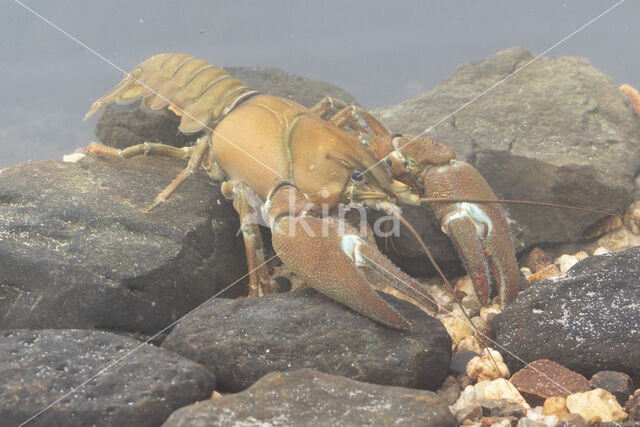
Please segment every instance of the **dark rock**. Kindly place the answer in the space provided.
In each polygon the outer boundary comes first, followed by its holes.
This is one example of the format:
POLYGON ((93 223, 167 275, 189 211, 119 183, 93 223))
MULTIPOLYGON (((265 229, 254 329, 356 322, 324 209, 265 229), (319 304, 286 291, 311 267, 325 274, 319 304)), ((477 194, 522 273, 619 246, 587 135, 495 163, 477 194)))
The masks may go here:
MULTIPOLYGON (((185 135, 177 131, 180 118, 167 110, 153 110, 141 105, 139 100, 130 103, 120 104, 113 103, 104 107, 99 115, 95 132, 99 140, 104 144, 120 148, 142 143, 146 141, 162 143, 179 147, 192 144, 201 134, 185 135)), ((308 107, 312 106, 328 95, 342 100, 350 104, 357 104, 356 100, 344 90, 325 82, 309 79, 269 67, 237 68, 225 68, 229 73, 243 81, 248 86, 268 94, 290 99, 308 107)))
POLYGON ((466 367, 469 361, 475 357, 479 357, 478 353, 471 351, 463 351, 465 352, 454 353, 451 357, 451 361, 449 367, 449 371, 453 373, 458 374, 466 373, 466 367))
POLYGON ((245 389, 269 372, 311 368, 328 373, 378 384, 435 390, 446 376, 450 358, 451 340, 441 323, 409 303, 384 295, 385 299, 416 327, 412 332, 403 332, 382 326, 337 303, 309 288, 302 290, 259 298, 229 300, 215 299, 206 303, 195 313, 180 321, 164 342, 163 346, 206 366, 216 374, 219 391, 237 391, 245 389))
POLYGON ((534 361, 528 364, 522 369, 513 374, 510 381, 518 390, 531 407, 542 406, 545 400, 550 397, 555 396, 567 397, 570 394, 585 392, 591 390, 590 382, 583 376, 572 371, 561 365, 550 360, 543 359, 534 361))
POLYGON ((476 402, 483 408, 483 417, 511 417, 520 418, 525 416, 524 410, 518 402, 508 399, 500 399, 496 400, 490 399, 481 399, 476 402))
POLYGON ((158 426, 176 409, 208 397, 215 386, 215 376, 205 368, 176 354, 126 337, 99 331, 70 330, 0 331, 0 376, 2 383, 0 390, 0 417, 2 425, 17 425, 44 411, 28 423, 32 426, 75 425, 80 426, 158 426))
MULTIPOLYGON (((143 212, 153 201, 155 197, 185 166, 183 161, 144 157, 122 160, 89 157, 76 164, 47 161, 20 164, 3 170, 0 179, 0 329, 79 328, 148 333, 157 332, 194 307, 246 274, 245 257, 240 238, 235 236, 239 224, 234 209, 220 194, 216 185, 204 173, 198 173, 182 185, 166 204, 149 213, 143 212)), ((246 295, 246 286, 236 285, 227 292, 229 296, 246 295)))
POLYGON ((276 68, 266 67, 224 67, 230 74, 244 82, 247 86, 268 94, 292 100, 307 107, 312 107, 326 97, 330 96, 349 104, 359 105, 356 99, 346 91, 338 87, 326 82, 312 79, 285 72, 276 68))
MULTIPOLYGON (((520 71, 515 70, 531 61, 535 56, 523 49, 513 47, 483 61, 463 65, 449 78, 425 94, 395 106, 373 111, 391 131, 416 135, 445 118, 443 122, 425 135, 453 147, 458 158, 474 165, 490 184, 499 198, 534 200, 623 211, 632 200, 633 180, 640 166, 640 120, 614 81, 594 68, 586 59, 573 57, 540 58, 520 71), (450 117, 446 117, 506 77, 505 81, 450 117)), ((558 209, 538 208, 520 205, 507 205, 517 251, 535 244, 574 241, 580 238, 584 228, 597 219, 593 215, 558 209)), ((408 237, 394 241, 402 256, 421 257, 420 249, 408 237)), ((424 238, 439 234, 439 225, 432 231, 426 230, 433 221, 426 218, 414 224, 424 238)), ((447 259, 458 258, 452 249, 447 259)))
MULTIPOLYGON (((637 306, 640 299, 640 246, 622 252, 590 257, 573 266, 565 278, 540 282, 523 292, 515 302, 493 320, 493 332, 497 343, 522 359, 526 360, 549 359, 588 377, 603 369, 624 372, 634 377, 640 376, 640 311, 637 306)), ((505 360, 513 373, 521 368, 522 363, 506 355, 505 360)))
POLYGON ((602 371, 593 375, 590 381, 593 388, 601 388, 609 392, 615 396, 620 405, 624 406, 627 400, 634 390, 633 386, 633 382, 630 376, 622 372, 606 371, 602 371))
POLYGON ((625 410, 629 415, 631 419, 640 422, 640 388, 633 393, 633 395, 626 401, 624 406, 625 410))
POLYGON ((444 401, 448 405, 453 405, 457 400, 461 392, 461 388, 455 377, 449 374, 445 379, 440 387, 437 391, 437 393, 444 401))
POLYGON ((176 427, 200 425, 312 425, 316 426, 359 425, 456 426, 456 421, 449 411, 447 406, 434 392, 396 387, 388 387, 360 382, 307 369, 290 372, 272 372, 245 391, 197 403, 175 411, 162 426, 167 427, 176 427))

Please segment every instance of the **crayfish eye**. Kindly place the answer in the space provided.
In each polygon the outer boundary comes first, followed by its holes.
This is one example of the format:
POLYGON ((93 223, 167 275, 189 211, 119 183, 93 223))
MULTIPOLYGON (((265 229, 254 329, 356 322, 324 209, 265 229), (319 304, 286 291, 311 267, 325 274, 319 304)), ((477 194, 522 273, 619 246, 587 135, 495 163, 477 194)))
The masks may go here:
POLYGON ((361 184, 364 180, 364 174, 360 171, 357 170, 352 172, 351 177, 352 181, 356 184, 361 184))
POLYGON ((391 168, 392 166, 392 160, 388 157, 386 157, 385 160, 385 162, 388 168, 391 168))

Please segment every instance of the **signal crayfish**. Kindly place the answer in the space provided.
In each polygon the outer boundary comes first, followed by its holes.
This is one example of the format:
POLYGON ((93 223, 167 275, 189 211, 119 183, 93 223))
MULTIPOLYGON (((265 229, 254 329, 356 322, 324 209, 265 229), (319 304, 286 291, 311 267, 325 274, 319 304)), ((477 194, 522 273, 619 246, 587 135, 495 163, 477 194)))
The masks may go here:
POLYGON ((504 308, 516 297, 519 285, 519 273, 506 218, 499 203, 471 203, 475 200, 496 200, 496 196, 481 175, 469 164, 456 160, 452 149, 428 138, 393 135, 367 111, 327 98, 311 108, 248 88, 239 80, 206 61, 183 54, 160 54, 143 61, 111 91, 93 104, 85 119, 110 102, 129 102, 142 98, 144 105, 154 110, 168 109, 181 117, 179 131, 185 134, 204 133, 194 146, 180 148, 156 143, 144 143, 120 150, 93 142, 86 150, 94 154, 127 158, 143 154, 189 159, 187 166, 157 197, 150 210, 165 202, 184 181, 201 167, 215 180, 222 181, 221 191, 232 203, 239 215, 248 260, 250 296, 261 296, 274 291, 265 263, 260 229, 255 217, 260 216, 271 229, 273 249, 285 265, 318 291, 371 319, 392 328, 409 329, 411 324, 383 300, 375 290, 387 286, 393 287, 436 313, 438 306, 419 283, 399 269, 379 251, 371 237, 332 215, 340 204, 355 204, 386 213, 407 226, 428 254, 428 249, 402 215, 399 204, 418 205, 428 203, 441 222, 442 230, 449 235, 470 274, 476 294, 484 305, 497 293, 504 308), (252 201, 256 197, 263 202, 258 209, 252 201))

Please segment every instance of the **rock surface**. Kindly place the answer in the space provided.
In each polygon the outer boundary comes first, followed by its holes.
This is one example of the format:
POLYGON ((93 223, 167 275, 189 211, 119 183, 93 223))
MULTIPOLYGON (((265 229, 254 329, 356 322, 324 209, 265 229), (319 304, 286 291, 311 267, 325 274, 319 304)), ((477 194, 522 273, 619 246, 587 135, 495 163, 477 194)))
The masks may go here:
MULTIPOLYGON (((147 141, 158 142, 179 147, 189 145, 198 138, 201 134, 185 135, 176 131, 181 118, 166 110, 153 110, 140 106, 140 101, 135 101, 127 104, 111 104, 103 108, 99 115, 95 132, 99 140, 106 145, 122 148, 147 141)), ((351 104, 357 104, 355 98, 343 90, 326 82, 310 79, 285 72, 274 68, 264 67, 247 68, 243 67, 231 67, 225 69, 232 75, 240 79, 248 86, 268 94, 290 99, 308 107, 312 106, 327 96, 332 96, 351 104)))
POLYGON ((615 396, 620 405, 624 405, 629 397, 634 392, 633 381, 630 376, 622 372, 606 371, 602 371, 597 373, 591 378, 590 382, 593 388, 602 388, 615 396))
POLYGON ((555 396, 565 397, 572 393, 589 391, 591 388, 589 381, 583 376, 572 371, 550 360, 543 359, 529 363, 524 368, 513 374, 510 381, 518 390, 532 407, 543 405, 547 398, 555 396))
POLYGON ((309 369, 303 369, 292 372, 272 372, 243 392, 224 396, 193 404, 174 412, 162 426, 167 427, 178 427, 200 425, 312 425, 317 426, 358 425, 457 426, 456 422, 443 401, 434 392, 396 387, 387 387, 355 381, 322 373, 309 369))
MULTIPOLYGON (((549 359, 588 377, 601 370, 611 370, 624 372, 636 378, 640 375, 640 254, 640 246, 622 252, 590 257, 575 265, 564 278, 537 283, 522 293, 514 303, 494 319, 493 330, 497 342, 525 360, 549 359)), ((513 373, 522 367, 522 363, 506 356, 507 363, 513 373)))
MULTIPOLYGON (((80 328, 146 333, 157 332, 197 305, 247 273, 241 239, 235 236, 239 224, 234 209, 224 201, 217 188, 208 177, 200 173, 188 180, 166 204, 149 213, 142 212, 185 165, 178 160, 141 158, 120 160, 87 157, 79 163, 72 164, 50 161, 24 163, 3 170, 0 176, 0 323, 0 329, 80 328)), ((247 290, 238 284, 229 290, 228 296, 243 295, 247 290)))
POLYGON ((0 390, 0 417, 2 425, 13 426, 26 421, 59 399, 64 398, 27 424, 35 426, 71 425, 84 426, 96 425, 143 426, 158 426, 176 409, 208 397, 215 386, 215 376, 205 368, 174 353, 118 335, 97 331, 73 330, 19 330, 0 332, 0 376, 2 383, 0 390))
POLYGON ((436 390, 445 377, 450 359, 451 340, 440 323, 411 304, 383 295, 386 300, 414 325, 415 331, 403 332, 382 326, 346 308, 311 289, 297 291, 260 298, 228 300, 216 299, 207 303, 192 315, 180 321, 162 345, 207 367, 216 374, 219 391, 241 391, 269 372, 311 368, 327 373, 379 384, 436 390))
MULTIPOLYGON (((595 69, 586 59, 573 57, 540 58, 517 73, 516 69, 530 62, 536 56, 523 49, 513 47, 483 61, 462 65, 452 76, 423 95, 389 108, 373 111, 391 131, 416 135, 446 117, 444 121, 425 135, 454 147, 458 159, 472 163, 489 183, 499 198, 535 200, 623 211, 632 200, 633 180, 640 166, 640 119, 612 79, 595 69), (450 117, 446 116, 505 78, 504 82, 450 117)), ((593 215, 563 210, 509 204, 506 208, 513 222, 512 229, 517 251, 537 243, 565 242, 578 240, 584 228, 597 219, 593 215)), ((394 241, 402 255, 419 256, 419 248, 408 237, 394 241)), ((419 228, 425 239, 439 233, 424 230, 421 222, 419 228)))

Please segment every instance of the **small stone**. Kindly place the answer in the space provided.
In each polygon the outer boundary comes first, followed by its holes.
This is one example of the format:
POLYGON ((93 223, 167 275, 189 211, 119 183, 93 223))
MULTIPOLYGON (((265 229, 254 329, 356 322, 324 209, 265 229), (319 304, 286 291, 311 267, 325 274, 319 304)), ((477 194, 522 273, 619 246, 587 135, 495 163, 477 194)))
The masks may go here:
POLYGON ((472 351, 478 353, 482 352, 482 348, 475 336, 468 336, 461 341, 456 348, 456 351, 472 351))
POLYGON ((476 357, 470 360, 466 369, 469 377, 478 381, 489 380, 494 380, 500 378, 508 378, 510 374, 508 368, 504 362, 500 353, 494 350, 488 348, 483 350, 480 357, 476 357))
POLYGON ((563 275, 574 265, 580 261, 573 255, 564 254, 554 260, 554 263, 558 266, 560 270, 563 275))
POLYGON ((535 406, 542 405, 546 398, 554 396, 561 396, 566 397, 569 393, 573 393, 587 391, 591 389, 589 382, 585 377, 568 369, 557 363, 547 359, 542 359, 530 363, 511 377, 511 382, 522 394, 530 405, 535 406))
POLYGON ((640 421, 640 388, 634 392, 634 393, 628 400, 625 404, 625 410, 633 420, 640 421))
POLYGON ((466 420, 473 420, 482 417, 482 407, 476 403, 472 403, 452 413, 461 424, 466 420))
POLYGON ((63 155, 63 162, 68 163, 76 163, 86 156, 86 154, 84 153, 77 153, 73 152, 75 153, 67 154, 63 155))
POLYGON ((623 222, 628 229, 635 235, 640 235, 640 200, 637 200, 631 204, 625 213, 623 220, 623 222))
POLYGON ((599 388, 591 391, 569 395, 566 399, 566 405, 570 412, 579 414, 588 422, 593 422, 597 421, 606 422, 617 422, 624 421, 628 416, 618 403, 614 395, 603 389, 599 388))
POLYGON ((527 267, 521 267, 520 270, 521 272, 525 277, 527 279, 532 275, 532 271, 527 267))
POLYGON ((599 245, 605 247, 611 251, 616 252, 628 249, 632 247, 640 245, 640 235, 634 234, 626 227, 620 227, 602 236, 597 242, 599 245))
POLYGON ((442 317, 440 320, 451 337, 452 343, 452 351, 455 352, 461 342, 466 338, 473 337, 473 330, 467 321, 457 316, 453 313, 449 313, 442 317))
POLYGON ((562 419, 561 419, 559 424, 558 425, 558 426, 565 427, 581 427, 586 426, 586 422, 582 416, 578 414, 569 414, 562 419))
POLYGON ((481 400, 485 398, 485 390, 487 386, 492 382, 488 380, 484 380, 479 382, 474 386, 474 401, 476 401, 481 400))
POLYGON ((547 266, 541 270, 531 275, 527 280, 531 283, 536 281, 540 281, 546 279, 563 276, 561 270, 554 264, 552 264, 547 266))
POLYGON ((518 421, 516 427, 547 427, 547 424, 543 423, 544 422, 537 421, 524 417, 518 421))
POLYGON ((566 405, 566 399, 561 396, 553 396, 546 399, 542 407, 542 411, 544 415, 554 415, 561 419, 570 413, 566 405))
POLYGON ((491 399, 481 399, 475 403, 477 403, 482 406, 482 412, 484 417, 513 417, 520 418, 525 416, 525 412, 522 406, 517 402, 513 400, 507 399, 489 400, 491 399))
POLYGON ((531 407, 525 400, 515 387, 506 379, 501 378, 493 381, 484 388, 484 399, 504 399, 502 398, 513 400, 517 402, 523 407, 525 411, 529 411, 531 407))
POLYGON ((522 264, 530 269, 531 272, 535 273, 543 269, 552 263, 552 257, 548 254, 542 249, 538 247, 534 247, 524 259, 522 264))
POLYGON ((473 380, 465 373, 458 376, 457 380, 463 390, 468 386, 473 386, 474 383, 473 380))
POLYGON ((601 247, 596 248, 593 253, 594 256, 606 254, 610 253, 611 251, 605 247, 599 246, 601 247))
POLYGON ((610 371, 600 371, 592 376, 591 381, 590 381, 593 388, 602 388, 613 394, 621 405, 624 405, 633 391, 633 381, 630 376, 622 372, 610 371))
POLYGON ((482 417, 479 423, 480 427, 510 427, 517 422, 517 418, 513 417, 482 417))
POLYGON ((445 379, 440 387, 436 392, 443 400, 447 405, 453 405, 457 400, 461 392, 461 388, 455 377, 449 374, 445 379))
POLYGON ((588 253, 584 251, 580 251, 574 254, 574 256, 580 261, 581 261, 589 257, 588 253))
POLYGON ((480 317, 489 325, 491 325, 491 322, 495 316, 496 315, 502 312, 502 308, 500 304, 493 304, 490 306, 486 306, 481 308, 480 311, 480 317))
POLYGON ((469 361, 480 354, 472 351, 465 351, 461 352, 452 354, 451 360, 449 366, 449 372, 456 373, 454 374, 466 373, 466 367, 469 361))

